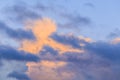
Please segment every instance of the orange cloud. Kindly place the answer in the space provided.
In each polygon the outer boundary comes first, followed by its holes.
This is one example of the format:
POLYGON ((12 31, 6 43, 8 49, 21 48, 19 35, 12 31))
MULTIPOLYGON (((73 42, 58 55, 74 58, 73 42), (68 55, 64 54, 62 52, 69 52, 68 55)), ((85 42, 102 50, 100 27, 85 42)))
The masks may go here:
POLYGON ((42 61, 38 63, 36 63, 33 62, 25 64, 30 67, 40 65, 38 66, 42 66, 48 68, 57 68, 65 66, 67 63, 62 61, 50 61, 44 60, 42 61))
POLYGON ((42 49, 44 46, 49 46, 53 48, 54 49, 59 51, 59 53, 72 52, 83 52, 83 50, 77 49, 72 48, 72 46, 65 45, 57 42, 51 38, 50 39, 50 35, 56 31, 56 26, 54 22, 47 18, 44 18, 46 19, 34 21, 32 25, 33 26, 28 26, 27 24, 27 30, 31 30, 36 38, 36 41, 24 40, 22 43, 21 48, 20 46, 19 50, 23 50, 27 52, 29 52, 35 54, 39 53, 42 49))
POLYGON ((90 38, 86 38, 82 36, 79 36, 79 39, 84 40, 85 42, 89 42, 89 43, 94 41, 90 38))
POLYGON ((74 75, 71 71, 65 70, 63 69, 65 68, 61 68, 66 66, 66 62, 59 61, 55 62, 57 61, 42 61, 38 63, 27 63, 28 68, 28 72, 27 73, 30 77, 32 80, 71 80, 74 75), (58 70, 61 69, 60 71, 58 70))
POLYGON ((120 38, 117 38, 113 39, 112 43, 115 44, 120 43, 120 38))

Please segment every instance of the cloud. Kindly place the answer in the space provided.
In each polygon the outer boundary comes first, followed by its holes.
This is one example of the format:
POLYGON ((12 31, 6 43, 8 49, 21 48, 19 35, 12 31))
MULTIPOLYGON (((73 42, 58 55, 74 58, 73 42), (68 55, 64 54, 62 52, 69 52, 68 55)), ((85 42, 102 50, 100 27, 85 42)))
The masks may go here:
POLYGON ((41 12, 51 12, 49 11, 53 12, 52 11, 54 12, 54 8, 52 6, 46 5, 42 3, 38 2, 35 6, 36 9, 41 12))
POLYGON ((17 40, 28 39, 34 39, 34 36, 31 31, 27 31, 20 29, 16 29, 16 30, 9 27, 4 23, 2 22, 0 22, 0 30, 1 32, 5 32, 10 38, 13 38, 17 40))
POLYGON ((88 2, 83 5, 93 8, 95 8, 95 5, 92 3, 88 2))
MULTIPOLYGON (((45 18, 41 19, 41 14, 36 13, 36 8, 31 8, 33 7, 23 4, 24 5, 18 4, 20 5, 15 5, 9 8, 10 9, 10 13, 11 18, 17 21, 24 22, 25 20, 25 23, 28 19, 32 20, 25 26, 26 30, 22 29, 14 29, 10 28, 5 24, 1 22, 0 25, 0 30, 4 32, 10 37, 13 39, 17 39, 19 41, 17 42, 22 42, 19 49, 11 48, 13 47, 4 46, 0 45, 0 60, 2 64, 1 63, 0 72, 0 80, 17 80, 15 79, 22 80, 119 80, 120 78, 120 58, 119 60, 120 54, 120 49, 119 51, 120 46, 119 42, 120 40, 116 38, 113 40, 116 44, 104 42, 100 42, 98 41, 94 42, 89 38, 79 37, 72 34, 61 34, 57 33, 57 28, 56 23, 49 19, 50 18, 45 18), (27 67, 27 69, 23 69, 27 67), (7 74, 7 79, 6 77, 7 74)), ((61 16, 65 21, 65 23, 61 24, 62 26, 67 28, 68 30, 68 27, 78 29, 78 27, 82 27, 88 25, 92 23, 90 19, 89 18, 74 14, 61 14, 61 16)), ((41 5, 39 5, 36 7, 42 11, 46 11, 51 8, 41 5)), ((90 6, 90 3, 86 5, 90 6)))
POLYGON ((61 20, 63 20, 61 24, 61 21, 57 20, 56 20, 58 24, 58 27, 61 28, 72 29, 70 28, 77 30, 90 25, 92 22, 90 18, 85 16, 79 15, 81 14, 75 14, 77 13, 72 14, 71 12, 67 13, 64 12, 66 11, 62 9, 65 8, 66 7, 62 6, 63 8, 60 8, 62 7, 58 5, 56 6, 53 2, 51 7, 51 4, 45 4, 41 2, 38 1, 37 3, 32 3, 32 5, 29 4, 28 6, 28 4, 24 2, 16 4, 12 6, 8 6, 6 10, 5 8, 5 15, 7 12, 7 17, 8 15, 7 20, 9 17, 10 22, 12 19, 12 21, 21 23, 22 21, 22 24, 27 21, 32 20, 41 19, 45 17, 46 16, 52 17, 51 16, 51 15, 55 15, 53 17, 53 19, 57 19, 61 18, 61 20), (77 28, 74 28, 75 27, 77 28))
POLYGON ((54 22, 49 19, 45 18, 41 20, 34 21, 32 26, 28 26, 27 24, 27 29, 32 31, 36 39, 36 41, 24 40, 23 41, 21 48, 18 50, 23 50, 23 51, 32 53, 37 54, 41 51, 44 46, 49 46, 58 51, 60 52, 58 53, 71 52, 82 52, 82 50, 75 48, 77 49, 73 48, 72 47, 72 46, 65 45, 60 43, 56 41, 49 37, 55 32, 56 32, 56 26, 54 22), (43 31, 40 31, 41 30, 43 31))
POLYGON ((73 62, 76 61, 69 58, 66 58, 67 55, 65 57, 63 53, 68 54, 66 53, 72 53, 74 54, 83 53, 81 46, 77 47, 76 48, 77 42, 79 46, 80 44, 78 43, 80 43, 84 44, 89 42, 89 40, 84 38, 78 38, 74 36, 70 36, 64 35, 62 36, 58 35, 54 35, 54 39, 52 36, 56 31, 56 26, 54 22, 47 18, 43 18, 45 19, 39 20, 34 21, 32 26, 27 25, 27 30, 31 30, 33 33, 36 39, 35 41, 27 40, 23 40, 23 42, 19 50, 32 53, 38 55, 40 57, 41 61, 42 62, 37 63, 33 63, 29 62, 27 63, 28 69, 27 73, 31 79, 36 80, 42 79, 47 80, 49 79, 54 80, 58 79, 59 80, 66 80, 70 79, 72 80, 70 76, 71 76, 75 75, 68 69, 69 70, 65 70, 64 67, 67 69, 67 67, 65 67, 67 63, 73 61, 73 62), (65 42, 69 42, 65 44, 64 44, 65 42), (59 69, 61 70, 59 73, 59 69), (73 42, 73 43, 70 42, 74 41, 73 42), (61 39, 60 41, 58 40, 61 39), (63 69, 60 68, 62 68, 63 66, 63 69), (63 57, 60 57, 61 56, 63 57), (36 74, 33 74, 34 73, 36 74))
POLYGON ((84 25, 84 27, 90 25, 92 22, 89 17, 85 17, 75 14, 77 15, 71 14, 61 13, 60 15, 66 22, 61 24, 61 23, 58 25, 65 28, 69 28, 67 27, 75 29, 73 28, 77 29, 76 28, 78 29, 83 27, 84 25))
POLYGON ((29 67, 27 75, 28 74, 32 80, 73 80, 70 78, 74 75, 68 70, 62 69, 66 64, 65 62, 59 61, 54 62, 56 61, 48 61, 44 60, 39 63, 38 64, 34 63, 28 63, 27 66, 29 67))
MULTIPOLYGON (((31 80, 83 80, 109 80, 120 79, 119 75, 120 73, 120 67, 119 63, 120 59, 119 60, 120 55, 119 44, 119 39, 115 39, 116 44, 114 44, 103 42, 94 42, 89 38, 83 38, 72 35, 66 34, 62 35, 58 33, 57 34, 57 29, 56 25, 53 21, 48 18, 45 18, 41 20, 32 20, 37 18, 41 18, 42 17, 32 10, 32 9, 22 5, 16 5, 11 8, 12 13, 15 14, 14 20, 26 21, 28 19, 32 19, 31 22, 26 25, 26 30, 19 29, 17 30, 10 28, 5 24, 1 22, 0 24, 1 26, 0 27, 1 31, 5 32, 8 36, 14 39, 22 40, 22 44, 20 46, 19 50, 17 50, 13 48, 4 46, 0 46, 0 61, 2 60, 22 62, 26 61, 28 63, 24 64, 29 68, 26 72, 27 74, 19 72, 19 71, 12 70, 12 72, 8 76, 12 78, 12 80, 15 78, 19 80, 23 79, 24 80, 29 80, 31 77, 31 80)), ((91 20, 89 18, 80 16, 78 15, 72 15, 66 14, 61 16, 65 19, 66 19, 67 24, 61 24, 65 27, 78 27, 85 26, 91 24, 91 20)), ((43 9, 43 11, 48 8, 40 6, 39 9, 43 9)), ((8 75, 7 71, 2 71, 3 73, 7 73, 8 75)), ((0 78, 1 80, 5 80, 4 78, 0 78)), ((9 69, 8 68, 8 67, 4 69, 5 70, 9 69)), ((0 74, 3 75, 1 72, 0 74)))
POLYGON ((31 80, 26 74, 17 72, 15 71, 14 71, 7 76, 9 77, 16 78, 18 80, 31 80))
POLYGON ((113 44, 111 43, 94 41, 94 42, 89 38, 83 38, 68 34, 60 34, 56 32, 57 30, 56 26, 54 22, 47 18, 43 19, 34 21, 32 25, 31 24, 26 26, 26 28, 29 32, 30 29, 35 37, 35 40, 24 39, 21 41, 23 41, 19 49, 19 50, 14 49, 14 48, 3 46, 1 46, 0 51, 0 58, 3 59, 8 60, 23 61, 27 61, 26 66, 29 68, 26 72, 26 74, 18 72, 14 72, 14 73, 9 75, 9 76, 20 79, 19 78, 23 79, 28 77, 32 80, 79 80, 77 79, 86 80, 108 80, 119 79, 120 77, 119 78, 120 71, 119 73, 120 67, 119 62, 120 52, 119 47, 120 47, 119 43, 113 44), (80 51, 83 50, 82 52, 80 51))
MULTIPOLYGON (((68 53, 60 55, 55 55, 49 54, 41 55, 41 62, 37 63, 27 63, 28 69, 27 73, 30 77, 33 80, 65 80, 76 80, 80 79, 85 80, 102 80, 100 79, 111 80, 118 79, 120 78, 119 76, 120 72, 118 71, 120 68, 119 62, 116 62, 116 60, 110 58, 109 55, 109 54, 106 56, 100 56, 106 54, 104 53, 97 53, 101 51, 95 52, 89 52, 92 50, 85 52, 84 54, 72 53, 68 53)), ((97 48, 101 50, 102 47, 99 47, 97 48)), ((94 49, 93 51, 95 51, 94 49)), ((103 48, 104 50, 104 47, 103 48)))
POLYGON ((71 46, 74 48, 80 48, 84 46, 86 44, 90 42, 91 42, 93 41, 89 38, 79 37, 77 37, 72 34, 66 34, 68 35, 62 34, 58 34, 56 33, 51 36, 55 41, 56 41, 63 44, 71 46))
MULTIPOLYGON (((120 77, 118 76, 120 72, 115 70, 113 70, 120 66, 119 64, 120 58, 119 60, 120 54, 118 53, 120 53, 119 49, 120 45, 118 44, 110 44, 112 43, 94 41, 94 42, 89 38, 75 37, 77 36, 65 34, 63 35, 56 33, 56 26, 54 22, 49 19, 43 19, 41 20, 34 21, 32 26, 27 25, 27 29, 32 31, 36 39, 35 41, 27 40, 23 40, 22 47, 21 45, 20 50, 22 50, 26 52, 30 52, 34 54, 38 55, 41 60, 41 62, 36 63, 32 62, 28 62, 26 65, 28 66, 28 70, 27 73, 29 77, 33 80, 58 80, 79 80, 77 79, 86 80, 90 80, 88 79, 95 80, 112 80, 117 78, 119 79, 120 77), (41 32, 38 30, 42 30, 42 32, 41 32), (65 54, 61 54, 61 52, 63 53, 65 54), (80 50, 78 51, 75 50, 80 50), (83 50, 82 52, 80 51, 83 50)), ((118 70, 120 69, 118 68, 117 68, 118 70)))
POLYGON ((0 67, 0 80, 16 80, 16 79, 12 77, 8 77, 8 75, 14 71, 21 73, 23 73, 24 75, 24 73, 27 69, 26 64, 25 66, 25 62, 21 61, 23 62, 17 61, 13 60, 15 61, 11 60, 7 61, 9 60, 0 60, 1 61, 3 65, 1 66, 0 67))
POLYGON ((120 43, 120 38, 118 36, 116 39, 115 37, 112 41, 113 44, 117 44, 120 43))
POLYGON ((38 62, 39 61, 39 57, 36 56, 32 54, 26 53, 22 51, 19 51, 13 48, 6 46, 0 46, 0 59, 11 60, 21 61, 25 61, 32 62, 30 61, 34 62, 38 62))
POLYGON ((120 30, 116 28, 114 31, 110 32, 108 36, 106 37, 111 39, 112 38, 113 39, 119 37, 120 37, 119 33, 120 35, 120 30))
POLYGON ((41 18, 41 15, 36 12, 32 6, 30 6, 23 2, 19 2, 21 3, 16 3, 15 5, 9 6, 6 8, 4 12, 8 14, 9 18, 13 20, 13 21, 22 22, 27 21, 25 20, 36 19, 41 18), (14 16, 13 17, 13 15, 14 15, 14 16))
MULTIPOLYGON (((82 54, 77 53, 73 52, 69 52, 61 55, 57 54, 55 55, 51 55, 55 52, 51 52, 51 54, 49 54, 40 55, 41 59, 42 62, 35 64, 37 63, 28 63, 27 67, 28 66, 29 66, 28 75, 34 80, 34 79, 39 80, 39 79, 54 80, 58 78, 58 80, 76 80, 80 79, 85 80, 109 80, 120 79, 119 75, 120 73, 120 69, 119 60, 120 62, 119 56, 120 58, 120 53, 119 49, 120 45, 118 44, 114 44, 103 42, 91 42, 93 43, 88 43, 83 47, 85 50, 86 51, 82 54), (63 64, 65 64, 61 66, 58 66, 58 63, 63 64), (63 76, 63 74, 68 74, 65 76, 63 76), (34 73, 35 73, 36 71, 36 74, 31 74, 34 73), (40 73, 39 71, 40 69, 40 73), (40 76, 42 77, 39 77, 40 76)), ((49 48, 48 51, 49 53, 49 48)))
POLYGON ((103 42, 97 42, 87 45, 85 49, 90 51, 91 54, 91 52, 100 56, 104 58, 108 59, 112 61, 119 62, 120 60, 119 56, 120 58, 120 49, 119 51, 120 44, 114 44, 103 42))
POLYGON ((22 51, 18 51, 17 49, 10 47, 2 45, 0 47, 0 65, 1 63, 0 68, 0 79, 3 80, 17 80, 15 79, 20 80, 31 80, 26 77, 28 76, 24 74, 27 69, 26 64, 25 66, 26 62, 39 62, 40 60, 41 59, 37 56, 29 53, 26 53, 22 51), (11 73, 12 72, 14 71, 17 71, 17 73, 11 73), (9 74, 10 72, 11 74, 9 74), (9 75, 9 78, 8 76, 9 75))

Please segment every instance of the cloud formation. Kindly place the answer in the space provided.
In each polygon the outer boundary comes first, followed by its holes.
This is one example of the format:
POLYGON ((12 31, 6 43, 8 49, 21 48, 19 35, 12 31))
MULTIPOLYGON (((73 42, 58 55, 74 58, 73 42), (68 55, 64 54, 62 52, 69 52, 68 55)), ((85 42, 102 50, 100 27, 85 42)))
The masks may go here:
POLYGON ((27 25, 27 29, 32 31, 36 38, 37 39, 35 41, 25 40, 24 39, 22 45, 19 50, 23 50, 23 51, 32 53, 37 55, 40 57, 41 61, 37 63, 32 62, 28 62, 26 65, 28 66, 28 70, 27 73, 29 77, 33 80, 41 80, 39 79, 46 80, 79 80, 77 79, 87 80, 91 79, 92 80, 112 80, 117 78, 119 79, 120 77, 118 76, 120 72, 115 71, 116 67, 120 66, 119 63, 120 59, 118 58, 120 57, 119 44, 115 44, 104 42, 92 42, 90 38, 85 38, 77 37, 73 35, 61 35, 56 33, 56 27, 54 22, 53 22, 49 19, 44 19, 39 21, 39 20, 34 22, 32 26, 27 25), (42 30, 42 32, 39 31, 42 30), (63 53, 65 54, 60 54, 63 53))
POLYGON ((29 26, 28 24, 27 28, 28 30, 30 29, 33 33, 36 39, 36 41, 34 41, 24 40, 20 49, 21 50, 32 53, 37 54, 41 51, 44 46, 50 46, 54 49, 59 51, 60 53, 71 52, 82 52, 82 50, 78 49, 72 48, 72 46, 68 46, 63 44, 61 44, 57 42, 51 38, 50 37, 52 34, 53 33, 56 31, 56 26, 54 22, 49 19, 45 18, 46 19, 35 21, 33 24, 33 26, 29 26), (43 31, 40 31, 41 30, 43 31))
POLYGON ((15 22, 21 22, 19 23, 23 22, 22 23, 28 20, 41 18, 41 15, 36 12, 33 7, 28 5, 29 4, 22 2, 18 2, 20 3, 17 3, 14 5, 7 7, 4 12, 7 13, 7 14, 11 20, 15 21, 13 22, 17 21, 15 22), (15 16, 12 16, 13 15, 15 16))
POLYGON ((71 72, 68 70, 62 69, 62 67, 63 69, 66 64, 66 62, 60 61, 50 61, 44 60, 42 61, 41 62, 36 64, 37 63, 29 63, 27 64, 28 68, 28 72, 27 73, 30 77, 32 80, 57 80, 55 79, 60 80, 71 80, 71 76, 73 76, 72 72, 71 72))
POLYGON ((0 22, 0 31, 5 33, 6 34, 11 38, 13 38, 17 40, 28 39, 34 39, 34 36, 31 31, 26 31, 22 29, 16 29, 16 30, 9 27, 4 23, 2 22, 0 22))
POLYGON ((36 56, 32 54, 23 52, 24 51, 19 51, 11 47, 5 46, 0 46, 0 61, 2 59, 7 60, 11 60, 22 61, 26 61, 30 62, 28 61, 32 62, 30 61, 37 62, 39 61, 39 57, 36 56))
POLYGON ((17 72, 15 71, 14 71, 7 76, 9 77, 16 78, 18 80, 30 80, 30 79, 26 74, 17 72))
MULTIPOLYGON (((79 80, 77 79, 86 80, 107 80, 120 79, 119 74, 120 66, 119 62, 120 62, 119 56, 120 58, 120 52, 119 48, 120 46, 119 42, 115 41, 118 39, 112 40, 117 42, 114 44, 109 42, 94 41, 94 43, 90 38, 78 37, 72 34, 60 34, 56 32, 57 30, 55 23, 51 20, 47 18, 44 18, 46 19, 31 21, 31 24, 27 24, 25 32, 26 31, 31 31, 35 37, 35 39, 23 39, 21 40, 22 44, 21 43, 20 48, 16 49, 11 47, 5 46, 0 46, 0 57, 1 61, 4 60, 27 62, 22 65, 27 66, 27 68, 24 72, 26 73, 22 73, 18 71, 12 71, 12 73, 10 69, 9 73, 6 73, 7 77, 16 79, 21 80, 21 79, 26 80, 57 80, 79 80)), ((1 65, 4 66, 4 64, 1 65)), ((1 78, 4 79, 6 78, 1 78)))
MULTIPOLYGON (((5 36, 0 39, 4 41, 4 37, 9 38, 10 39, 14 40, 18 40, 17 41, 19 47, 15 48, 11 47, 8 45, 1 45, 1 42, 0 45, 0 80, 120 80, 120 46, 119 30, 114 32, 110 33, 110 37, 114 38, 111 42, 99 41, 94 41, 90 38, 82 37, 72 34, 60 34, 58 29, 57 28, 61 28, 62 31, 65 27, 66 29, 67 30, 71 28, 72 29, 79 30, 78 28, 84 27, 89 25, 92 23, 90 18, 88 17, 84 17, 78 14, 74 13, 73 14, 69 11, 68 10, 68 15, 66 9, 64 12, 63 7, 59 10, 57 4, 53 4, 51 7, 52 1, 49 6, 49 4, 43 4, 41 3, 37 5, 33 3, 31 3, 28 5, 24 3, 19 3, 6 8, 7 9, 5 13, 8 13, 5 17, 9 20, 15 24, 16 24, 17 21, 17 26, 21 25, 26 27, 18 29, 11 28, 10 24, 5 24, 4 22, 0 22, 0 32, 2 36, 5 36), (47 15, 53 18, 52 19, 56 20, 56 23, 50 19, 48 18, 41 18, 47 15), (19 22, 21 23, 23 24, 19 24, 19 22), (58 24, 58 26, 55 25, 58 24)), ((83 5, 85 5, 90 7, 94 7, 94 5, 90 3, 87 3, 83 5)), ((13 40, 13 44, 12 42, 9 42, 13 45, 14 45, 14 41, 13 40)))
POLYGON ((63 23, 60 23, 59 25, 60 27, 70 29, 71 27, 73 30, 75 26, 76 31, 78 29, 82 29, 80 28, 90 25, 92 22, 90 18, 88 17, 84 17, 78 14, 74 15, 75 14, 71 14, 61 13, 60 16, 67 22, 63 23))
POLYGON ((120 35, 120 31, 117 27, 114 31, 110 32, 110 34, 106 37, 111 39, 112 38, 113 39, 119 37, 120 37, 119 33, 120 35))

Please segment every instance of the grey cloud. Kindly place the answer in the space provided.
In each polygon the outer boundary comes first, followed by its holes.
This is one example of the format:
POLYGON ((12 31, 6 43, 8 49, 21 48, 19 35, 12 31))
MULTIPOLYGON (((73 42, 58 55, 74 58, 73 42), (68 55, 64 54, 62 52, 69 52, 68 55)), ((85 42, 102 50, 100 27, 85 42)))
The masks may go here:
POLYGON ((35 9, 37 9, 33 7, 28 5, 27 4, 23 2, 24 3, 18 4, 16 4, 12 6, 7 7, 5 11, 11 20, 13 20, 19 22, 23 22, 30 19, 37 19, 41 18, 41 15, 36 12, 35 9), (14 16, 13 17, 13 15, 14 15, 14 16))
POLYGON ((117 62, 115 61, 119 62, 120 60, 119 56, 120 58, 120 48, 119 50, 120 44, 112 44, 104 42, 96 42, 91 44, 90 44, 86 46, 86 50, 87 50, 91 53, 93 53, 104 58, 108 59, 112 61, 114 61, 117 62))
POLYGON ((63 19, 65 19, 66 22, 64 23, 65 24, 61 23, 58 25, 61 26, 65 28, 75 28, 76 29, 77 28, 78 29, 84 26, 84 27, 90 25, 92 22, 90 18, 88 17, 84 17, 78 14, 79 15, 75 14, 77 15, 73 14, 62 13, 60 14, 63 19))
POLYGON ((81 47, 79 43, 86 44, 88 43, 84 40, 74 36, 75 35, 60 35, 56 33, 51 36, 51 37, 58 42, 64 44, 72 46, 74 48, 82 48, 82 45, 81 47))

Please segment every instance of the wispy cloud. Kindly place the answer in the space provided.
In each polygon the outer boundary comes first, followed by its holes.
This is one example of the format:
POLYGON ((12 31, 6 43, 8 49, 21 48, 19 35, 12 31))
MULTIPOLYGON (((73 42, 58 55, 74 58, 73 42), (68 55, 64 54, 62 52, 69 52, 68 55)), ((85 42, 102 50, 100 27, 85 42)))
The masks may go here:
POLYGON ((92 3, 88 2, 83 5, 93 8, 96 6, 92 3))
POLYGON ((11 47, 5 46, 0 46, 0 61, 1 59, 10 60, 22 61, 26 61, 30 62, 28 61, 32 62, 31 61, 35 62, 39 61, 39 57, 36 56, 32 54, 19 51, 11 47))
POLYGON ((7 7, 6 8, 4 11, 5 15, 6 13, 8 17, 9 18, 15 22, 21 22, 19 23, 23 22, 22 23, 27 20, 34 19, 42 18, 41 17, 40 12, 39 14, 35 11, 36 7, 34 10, 34 7, 30 6, 23 2, 18 4, 17 3, 14 5, 7 7), (14 15, 14 16, 13 17, 13 15, 14 15))
POLYGON ((8 25, 2 22, 0 22, 0 31, 3 32, 11 38, 13 38, 17 40, 28 39, 35 39, 34 36, 31 31, 26 31, 22 29, 13 29, 7 26, 8 25))
POLYGON ((64 23, 58 25, 62 26, 60 27, 69 28, 73 28, 77 29, 90 25, 92 22, 90 18, 88 17, 84 17, 78 14, 74 15, 76 14, 72 14, 62 13, 60 15, 65 21, 66 19, 66 23, 62 24, 64 23))

